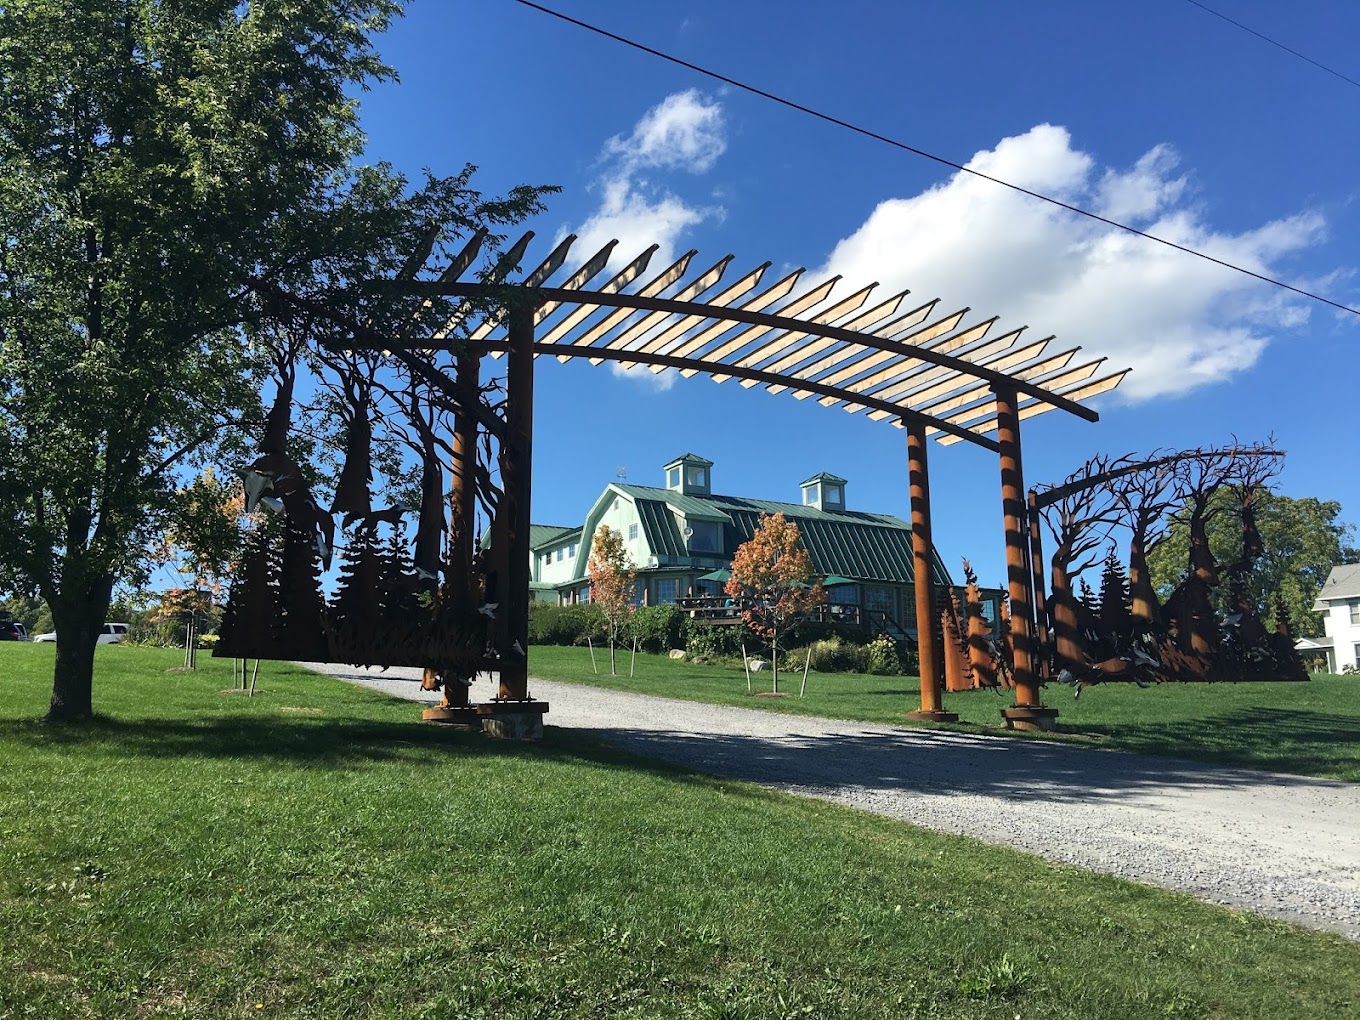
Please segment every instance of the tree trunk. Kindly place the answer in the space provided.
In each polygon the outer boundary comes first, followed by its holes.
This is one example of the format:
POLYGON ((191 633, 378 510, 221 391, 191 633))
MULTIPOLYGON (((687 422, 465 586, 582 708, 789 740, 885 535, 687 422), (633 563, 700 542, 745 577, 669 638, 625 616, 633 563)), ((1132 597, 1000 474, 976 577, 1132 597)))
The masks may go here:
POLYGON ((1147 632, 1155 622, 1160 619, 1161 611, 1152 583, 1146 557, 1146 529, 1140 526, 1134 528, 1130 546, 1129 561, 1129 575, 1131 608, 1130 612, 1136 632, 1147 632))
POLYGON ((114 578, 107 576, 76 592, 68 590, 48 599, 57 636, 52 699, 46 720, 50 722, 66 722, 86 720, 92 716, 92 683, 94 654, 110 603, 114 578))
POLYGON ((1067 572, 1068 563, 1062 555, 1055 554, 1051 567, 1051 592, 1048 604, 1055 646, 1055 654, 1059 667, 1081 668, 1088 662, 1078 619, 1076 600, 1072 590, 1070 577, 1067 572))
POLYGON ((771 660, 772 678, 772 693, 778 694, 778 628, 773 630, 772 643, 772 656, 771 660))

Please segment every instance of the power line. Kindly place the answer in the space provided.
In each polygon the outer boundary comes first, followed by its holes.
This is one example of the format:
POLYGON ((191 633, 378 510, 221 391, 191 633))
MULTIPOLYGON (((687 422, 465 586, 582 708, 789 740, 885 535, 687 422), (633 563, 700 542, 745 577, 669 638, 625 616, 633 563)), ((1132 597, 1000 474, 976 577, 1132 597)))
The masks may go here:
POLYGON ((1360 82, 1266 35, 1234 19, 1195 0, 1185 0, 1190 4, 1278 48, 1283 50, 1332 75, 1360 89, 1360 82))
POLYGON ((588 31, 820 120, 1063 209, 1067 211, 1146 239, 1359 317, 1360 309, 1223 260, 1063 201, 1006 181, 853 123, 814 109, 552 9, 530 0, 513 1, 588 31))

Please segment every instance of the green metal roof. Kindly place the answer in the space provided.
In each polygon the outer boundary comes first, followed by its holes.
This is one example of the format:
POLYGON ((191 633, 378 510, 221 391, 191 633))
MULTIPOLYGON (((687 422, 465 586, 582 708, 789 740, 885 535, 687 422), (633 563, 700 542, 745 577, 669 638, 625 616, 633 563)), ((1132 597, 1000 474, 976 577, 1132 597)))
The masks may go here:
POLYGON ((686 495, 667 489, 642 486, 624 483, 611 483, 611 487, 634 500, 649 500, 662 502, 678 511, 687 518, 730 523, 729 517, 712 502, 718 497, 691 495, 686 495))
POLYGON ((653 553, 659 556, 681 558, 689 556, 684 541, 675 518, 665 501, 648 499, 635 499, 635 504, 646 540, 653 553))
POLYGON ((692 453, 688 452, 667 463, 664 467, 668 468, 681 463, 685 463, 708 467, 714 466, 714 462, 711 461, 692 453))
POLYGON ((580 535, 581 527, 574 528, 548 525, 530 524, 530 548, 536 550, 546 545, 555 544, 572 535, 580 535))
MULTIPOLYGON (((670 507, 689 519, 721 521, 724 525, 724 557, 731 558, 738 546, 750 538, 761 514, 782 513, 797 524, 818 574, 838 574, 864 581, 906 582, 914 579, 914 559, 909 521, 892 515, 842 510, 830 510, 794 503, 719 495, 684 495, 670 490, 615 482, 611 486, 634 500, 652 549, 657 555, 689 556, 670 507)), ((936 552, 933 570, 937 584, 953 584, 948 572, 936 552)))
MULTIPOLYGON (((819 574, 837 574, 864 581, 905 582, 914 579, 914 557, 911 532, 907 527, 843 520, 827 520, 824 513, 821 517, 802 516, 795 522, 799 529, 801 543, 811 556, 814 571, 819 574)), ((762 510, 730 510, 733 524, 725 541, 732 550, 752 537, 762 510)), ((936 581, 948 584, 948 576, 941 576, 937 562, 936 581)))
POLYGON ((803 487, 816 482, 821 481, 843 485, 848 484, 846 479, 837 476, 828 472, 821 472, 800 483, 803 487))

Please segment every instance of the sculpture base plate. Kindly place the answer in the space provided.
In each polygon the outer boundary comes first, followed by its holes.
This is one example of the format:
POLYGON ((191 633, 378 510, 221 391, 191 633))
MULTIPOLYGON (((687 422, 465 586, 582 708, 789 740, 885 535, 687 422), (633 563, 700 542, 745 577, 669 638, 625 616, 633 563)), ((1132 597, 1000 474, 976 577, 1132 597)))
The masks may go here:
POLYGON ((474 706, 481 720, 482 732, 487 736, 499 739, 541 740, 543 736, 543 717, 549 710, 548 703, 539 701, 494 701, 474 706))
POLYGON ((1058 709, 1036 706, 1018 706, 1002 709, 1001 713, 1007 729, 1051 732, 1057 729, 1058 709))
POLYGON ((471 729, 479 729, 481 725, 481 718, 475 706, 438 706, 422 710, 422 716, 424 720, 444 725, 462 726, 471 729))

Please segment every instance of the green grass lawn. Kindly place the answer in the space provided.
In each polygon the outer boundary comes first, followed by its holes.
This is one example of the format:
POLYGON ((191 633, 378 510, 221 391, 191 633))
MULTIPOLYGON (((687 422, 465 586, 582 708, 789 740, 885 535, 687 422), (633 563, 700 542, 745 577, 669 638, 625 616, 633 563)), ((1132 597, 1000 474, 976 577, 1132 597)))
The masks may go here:
POLYGON ((550 726, 541 745, 496 742, 419 723, 415 706, 276 664, 266 664, 256 699, 228 693, 226 664, 206 659, 197 674, 174 673, 178 653, 116 647, 98 649, 95 701, 102 718, 82 730, 38 724, 48 696, 51 647, 0 645, 0 1017, 762 1018, 766 1017, 1175 1018, 1338 1018, 1360 1005, 1360 945, 961 839, 632 758, 550 726))
MULTIPOLYGON (((1360 782, 1360 677, 1321 675, 1307 683, 1209 684, 1170 684, 1144 689, 1124 683, 1089 687, 1077 701, 1067 686, 1055 684, 1045 687, 1045 703, 1059 709, 1059 723, 1068 733, 1042 738, 1360 782)), ((535 676, 712 703, 890 724, 907 724, 906 713, 919 708, 919 689, 916 677, 886 677, 856 674, 809 674, 806 697, 797 698, 802 673, 780 673, 780 688, 790 696, 779 698, 750 697, 743 670, 690 664, 660 656, 638 655, 636 677, 628 678, 629 655, 619 653, 620 677, 609 676, 608 652, 595 651, 601 674, 593 673, 588 649, 536 645, 530 651, 530 669, 535 676)), ((1001 723, 999 709, 1014 703, 1009 692, 971 691, 945 695, 945 708, 959 714, 962 729, 994 731, 1001 723)), ((757 692, 770 690, 770 673, 751 674, 757 692)))

